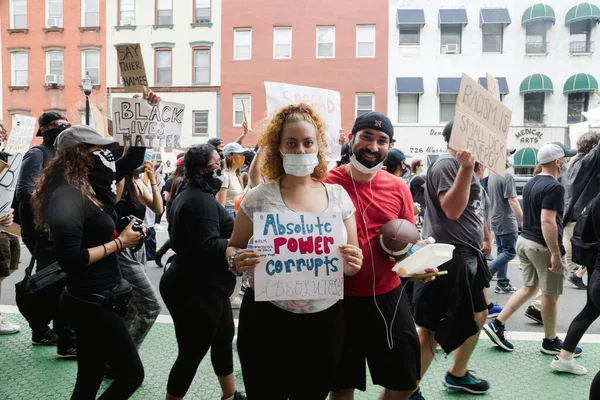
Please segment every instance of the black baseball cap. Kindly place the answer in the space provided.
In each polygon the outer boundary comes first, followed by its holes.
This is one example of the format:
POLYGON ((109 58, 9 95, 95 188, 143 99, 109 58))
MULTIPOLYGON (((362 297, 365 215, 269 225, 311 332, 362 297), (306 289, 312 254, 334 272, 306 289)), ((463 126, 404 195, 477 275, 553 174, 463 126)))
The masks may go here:
POLYGON ((51 112, 46 112, 41 115, 38 119, 38 130, 36 136, 43 136, 43 133, 41 132, 41 128, 50 125, 54 121, 63 119, 66 120, 66 117, 58 112, 50 111, 51 112))
POLYGON ((401 150, 394 148, 395 149, 391 149, 388 153, 387 159, 391 161, 396 161, 398 164, 402 162, 406 162, 406 159, 411 157, 404 154, 401 150))
POLYGON ((223 142, 223 140, 219 138, 210 138, 207 143, 215 147, 215 148, 222 144, 223 142))

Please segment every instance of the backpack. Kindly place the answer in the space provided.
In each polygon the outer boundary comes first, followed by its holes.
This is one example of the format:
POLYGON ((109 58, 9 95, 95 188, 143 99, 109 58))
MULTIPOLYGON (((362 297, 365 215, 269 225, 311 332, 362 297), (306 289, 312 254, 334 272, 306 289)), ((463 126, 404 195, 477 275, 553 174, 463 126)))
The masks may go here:
POLYGON ((599 201, 600 195, 598 195, 588 203, 583 210, 574 227, 573 234, 571 239, 572 253, 572 261, 576 264, 589 268, 593 268, 598 257, 598 251, 599 245, 597 241, 591 242, 585 240, 595 236, 591 211, 595 201, 599 201))

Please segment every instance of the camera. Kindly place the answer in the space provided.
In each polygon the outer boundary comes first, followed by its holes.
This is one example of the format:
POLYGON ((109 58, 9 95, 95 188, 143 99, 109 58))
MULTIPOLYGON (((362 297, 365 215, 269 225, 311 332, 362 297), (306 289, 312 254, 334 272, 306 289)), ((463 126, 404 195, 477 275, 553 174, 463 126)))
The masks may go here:
POLYGON ((143 225, 143 221, 135 216, 131 215, 120 218, 117 224, 116 229, 119 236, 131 222, 134 221, 134 223, 131 230, 142 233, 142 237, 136 247, 131 249, 133 253, 140 250, 144 243, 145 237, 144 229, 143 225))

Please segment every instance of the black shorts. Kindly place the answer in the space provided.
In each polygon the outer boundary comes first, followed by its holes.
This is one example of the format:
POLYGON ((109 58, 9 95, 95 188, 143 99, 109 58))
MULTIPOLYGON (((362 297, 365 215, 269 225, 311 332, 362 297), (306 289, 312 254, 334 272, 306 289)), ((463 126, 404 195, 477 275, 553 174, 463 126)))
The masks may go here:
POLYGON ((376 304, 373 297, 345 297, 344 302, 346 328, 343 350, 333 390, 353 389, 366 390, 366 372, 365 359, 368 364, 373 383, 390 390, 401 391, 413 390, 417 388, 417 382, 420 378, 420 344, 406 294, 400 286, 392 291, 376 297, 376 304), (388 344, 389 329, 393 319, 391 340, 392 350, 388 344))
POLYGON ((7 277, 18 268, 20 256, 20 245, 19 238, 5 232, 0 232, 0 278, 7 277))

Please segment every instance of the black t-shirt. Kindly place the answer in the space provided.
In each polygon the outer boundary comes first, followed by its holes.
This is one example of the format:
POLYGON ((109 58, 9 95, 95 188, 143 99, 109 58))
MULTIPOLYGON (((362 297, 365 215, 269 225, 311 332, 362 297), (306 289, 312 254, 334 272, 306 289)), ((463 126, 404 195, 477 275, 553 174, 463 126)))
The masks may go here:
POLYGON ((541 224, 541 213, 543 209, 557 211, 556 221, 558 232, 558 241, 561 251, 564 255, 564 250, 562 242, 563 230, 564 195, 565 191, 563 187, 554 177, 546 175, 537 175, 526 184, 523 190, 523 229, 522 236, 543 246, 547 246, 546 242, 543 236, 541 224))
POLYGON ((411 179, 410 184, 410 189, 414 202, 420 204, 423 208, 425 205, 425 198, 424 196, 425 192, 425 188, 422 187, 426 182, 424 178, 420 175, 416 175, 411 179))
POLYGON ((171 190, 173 179, 173 175, 170 175, 165 182, 165 183, 162 190, 164 192, 170 192, 171 190))

